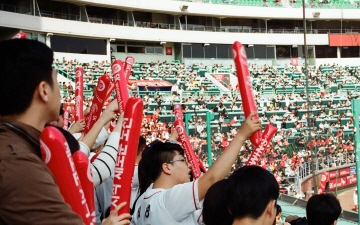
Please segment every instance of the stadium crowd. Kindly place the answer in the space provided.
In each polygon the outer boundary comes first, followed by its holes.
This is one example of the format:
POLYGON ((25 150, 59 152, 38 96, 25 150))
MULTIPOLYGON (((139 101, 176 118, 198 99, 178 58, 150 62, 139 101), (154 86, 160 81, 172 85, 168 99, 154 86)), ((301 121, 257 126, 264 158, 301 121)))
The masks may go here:
MULTIPOLYGON (((47 166, 50 156, 44 153, 51 150, 46 146, 48 139, 60 144, 54 148, 68 150, 64 162, 69 162, 77 150, 83 153, 89 161, 94 180, 90 184, 90 190, 95 189, 97 217, 97 223, 106 225, 143 224, 203 224, 202 219, 206 225, 217 224, 237 225, 254 224, 275 225, 277 215, 281 211, 277 205, 283 171, 288 178, 293 177, 295 169, 301 164, 309 160, 309 151, 316 149, 319 157, 323 158, 325 167, 349 162, 353 158, 344 153, 353 153, 353 144, 351 138, 343 140, 345 134, 341 126, 350 128, 351 124, 343 124, 342 116, 327 127, 309 131, 321 119, 326 117, 326 112, 299 116, 300 107, 285 104, 283 109, 279 109, 283 99, 298 101, 288 95, 267 98, 260 94, 257 102, 261 119, 253 119, 257 112, 253 112, 244 119, 240 112, 242 108, 238 94, 209 95, 205 98, 197 94, 176 102, 171 98, 178 95, 177 90, 170 94, 169 110, 162 107, 166 101, 155 87, 155 94, 150 94, 148 89, 144 94, 132 87, 130 95, 143 97, 146 107, 154 103, 156 108, 144 111, 144 119, 141 126, 142 134, 139 141, 135 168, 132 163, 126 171, 134 170, 135 175, 128 186, 133 188, 131 203, 122 202, 110 213, 104 212, 111 204, 109 196, 113 187, 112 180, 120 177, 115 168, 118 157, 122 152, 119 142, 121 129, 132 129, 124 125, 125 118, 121 114, 112 132, 107 132, 112 120, 117 118, 118 105, 116 101, 108 101, 101 115, 87 132, 81 133, 85 126, 83 119, 71 124, 70 133, 62 129, 64 109, 73 113, 73 91, 71 84, 66 86, 67 97, 60 97, 60 85, 56 84, 57 74, 53 67, 53 51, 44 44, 33 40, 11 40, 0 42, 0 63, 1 71, 0 106, 0 163, 2 182, 0 182, 0 224, 90 224, 87 212, 75 213, 75 209, 65 202, 64 190, 79 194, 75 185, 60 186, 57 174, 51 172, 65 170, 65 163, 55 170, 47 166), (184 150, 177 142, 178 135, 173 129, 172 121, 162 118, 162 112, 172 115, 175 103, 183 104, 183 113, 194 113, 188 122, 193 129, 191 140, 195 151, 205 163, 207 157, 212 157, 215 162, 204 174, 193 180, 191 176, 191 163, 198 163, 185 158, 184 150), (247 139, 267 123, 272 123, 280 129, 260 162, 260 166, 243 166, 253 148, 247 139), (211 134, 204 133, 204 126, 208 126, 199 112, 200 108, 196 109, 197 105, 205 111, 210 111, 214 116, 211 134), (294 144, 303 150, 292 151, 291 157, 285 153, 289 145, 289 137, 299 131, 300 135, 294 144), (235 116, 229 119, 232 108, 224 107, 228 103, 233 106, 238 105, 235 116), (131 216, 128 212, 117 215, 119 210, 125 206, 132 209, 131 216), (212 145, 212 153, 207 156, 202 145, 212 145), (281 119, 286 115, 286 121, 291 120, 290 128, 286 127, 287 123, 281 119), (313 135, 312 141, 308 143, 302 138, 313 135), (209 135, 212 143, 206 143, 204 137, 209 135), (194 109, 188 109, 186 103, 194 104, 194 109), (44 130, 54 132, 47 136, 44 130), (28 76, 24 71, 29 71, 33 76, 28 76), (65 143, 57 138, 66 138, 65 143), (207 108, 211 103, 215 103, 213 107, 207 108), (58 100, 62 99, 62 107, 58 100), (7 76, 11 71, 13 76, 7 76)), ((307 224, 335 224, 341 213, 340 203, 332 194, 313 195, 309 200, 306 208, 307 224)), ((198 75, 180 65, 176 68, 191 73, 195 81, 198 75)), ((86 112, 91 98, 86 98, 84 106, 86 112)), ((79 176, 71 171, 68 178, 79 176)), ((79 199, 78 204, 91 204, 79 199)), ((199 79, 203 85, 204 80, 199 74, 199 79)), ((88 176, 89 171, 78 175, 88 176)), ((345 101, 338 106, 347 106, 345 101)), ((71 64, 78 64, 75 60, 71 64)))
MULTIPOLYGON (((360 83, 358 77, 360 73, 356 67, 342 67, 338 65, 321 65, 317 68, 309 66, 308 71, 310 78, 309 85, 315 89, 309 94, 311 114, 308 114, 305 90, 306 81, 303 74, 304 67, 298 66, 286 65, 282 68, 277 68, 267 65, 250 64, 249 69, 251 73, 255 96, 260 116, 260 120, 263 125, 270 123, 276 126, 278 130, 261 161, 261 166, 272 172, 280 184, 285 187, 284 192, 293 193, 290 189, 296 169, 302 164, 311 161, 311 149, 316 150, 317 158, 321 168, 332 167, 354 162, 353 118, 351 112, 351 100, 358 97, 354 90, 346 89, 347 85, 356 85, 360 83), (345 95, 341 95, 342 89, 348 90, 345 95), (312 141, 307 141, 310 134, 312 141)), ((129 94, 133 97, 142 97, 144 104, 144 116, 141 128, 141 132, 148 143, 157 140, 167 140, 173 129, 173 110, 175 104, 182 104, 183 113, 190 113, 191 117, 188 123, 190 141, 194 150, 206 166, 208 166, 206 119, 202 113, 208 111, 216 115, 215 119, 211 121, 211 149, 213 162, 224 151, 236 134, 238 128, 244 120, 241 100, 237 85, 225 84, 230 91, 224 94, 214 93, 208 90, 215 90, 207 77, 202 76, 196 68, 203 69, 209 72, 223 71, 224 67, 228 73, 236 73, 233 66, 226 67, 217 63, 211 67, 200 64, 188 66, 183 64, 163 62, 135 64, 131 77, 135 81, 129 86, 129 94), (136 81, 147 80, 167 80, 168 76, 174 79, 171 91, 164 91, 146 86, 141 89, 136 85, 136 81)), ((104 73, 110 73, 109 61, 80 63, 76 60, 67 61, 64 57, 61 61, 55 59, 56 68, 66 71, 71 75, 75 74, 76 67, 80 66, 84 68, 86 76, 85 89, 94 89, 98 77, 104 73)), ((232 170, 242 167, 250 155, 253 148, 250 142, 246 141, 232 170)), ((64 82, 62 103, 68 106, 75 103, 74 87, 69 83, 64 82)), ((89 95, 85 100, 85 105, 90 106, 92 99, 89 95)))

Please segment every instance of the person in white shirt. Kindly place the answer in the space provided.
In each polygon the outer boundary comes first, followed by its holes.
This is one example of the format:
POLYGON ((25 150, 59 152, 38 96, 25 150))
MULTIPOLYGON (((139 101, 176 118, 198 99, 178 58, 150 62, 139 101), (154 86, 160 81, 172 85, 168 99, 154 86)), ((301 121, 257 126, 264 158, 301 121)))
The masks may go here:
POLYGON ((356 188, 353 194, 353 199, 355 211, 358 211, 358 193, 357 188, 356 188))
POLYGON ((246 139, 254 132, 262 128, 259 120, 252 120, 253 116, 258 114, 255 112, 250 114, 240 128, 238 133, 228 147, 207 172, 197 180, 190 182, 190 168, 184 156, 184 152, 180 145, 173 143, 156 141, 147 146, 143 154, 140 163, 148 177, 154 181, 146 191, 137 201, 131 223, 133 225, 140 225, 144 224, 151 225, 163 225, 182 224, 186 225, 197 224, 201 224, 201 202, 204 198, 207 191, 211 185, 220 180, 224 179, 230 170, 239 153, 241 147, 246 139))

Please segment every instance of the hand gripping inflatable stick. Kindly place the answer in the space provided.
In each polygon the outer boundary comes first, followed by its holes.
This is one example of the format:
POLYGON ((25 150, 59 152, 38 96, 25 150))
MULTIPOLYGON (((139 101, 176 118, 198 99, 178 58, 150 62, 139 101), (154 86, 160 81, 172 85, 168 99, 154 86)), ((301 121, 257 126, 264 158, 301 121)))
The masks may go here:
POLYGON ((141 119, 143 111, 143 103, 142 99, 138 98, 130 98, 126 104, 118 151, 115 167, 111 203, 111 211, 118 205, 122 202, 127 202, 126 206, 121 209, 118 213, 118 215, 130 212, 130 200, 132 189, 132 181, 134 170, 135 160, 137 152, 138 146, 141 123, 141 119))
POLYGON ((110 78, 109 75, 105 74, 98 79, 98 83, 94 96, 91 107, 90 112, 87 118, 85 128, 83 132, 85 134, 87 134, 99 117, 101 113, 103 107, 110 82, 110 78))
POLYGON ((121 60, 115 60, 111 66, 113 75, 116 93, 116 97, 119 107, 119 112, 123 114, 125 107, 127 100, 128 102, 129 95, 128 97, 127 81, 124 74, 123 63, 121 60))
POLYGON ((95 205, 94 198, 94 186, 93 181, 89 159, 86 154, 81 151, 77 151, 72 155, 74 162, 75 166, 78 173, 80 182, 83 189, 86 200, 90 213, 90 221, 92 225, 95 225, 96 223, 95 205))
POLYGON ((73 159, 71 155, 70 149, 68 144, 65 138, 62 134, 58 129, 54 127, 48 126, 43 131, 40 136, 40 147, 42 155, 43 160, 50 170, 54 176, 57 184, 64 199, 71 207, 74 212, 78 214, 86 225, 90 225, 90 212, 86 200, 73 159))
POLYGON ((194 152, 192 148, 188 137, 185 131, 184 125, 182 121, 176 120, 174 123, 174 125, 179 137, 179 139, 178 139, 182 146, 185 152, 188 162, 191 166, 191 170, 194 178, 197 179, 199 178, 201 174, 199 166, 198 158, 196 157, 194 152))
POLYGON ((261 158, 261 157, 269 143, 274 134, 277 132, 277 128, 270 124, 267 124, 267 125, 262 136, 262 138, 259 146, 256 146, 246 164, 247 165, 258 165, 258 163, 261 158))
POLYGON ((76 69, 75 86, 75 121, 79 121, 79 120, 83 119, 84 115, 83 117, 83 82, 84 72, 83 68, 78 68, 76 69))
MULTIPOLYGON (((241 97, 244 110, 245 118, 247 118, 250 113, 258 111, 254 99, 251 80, 250 77, 247 64, 247 58, 244 46, 240 42, 235 42, 232 47, 233 52, 233 56, 236 68, 241 97)), ((260 130, 255 132, 254 132, 250 138, 251 143, 256 146, 260 145, 262 135, 260 130)), ((252 118, 255 119, 259 119, 258 114, 252 118)))

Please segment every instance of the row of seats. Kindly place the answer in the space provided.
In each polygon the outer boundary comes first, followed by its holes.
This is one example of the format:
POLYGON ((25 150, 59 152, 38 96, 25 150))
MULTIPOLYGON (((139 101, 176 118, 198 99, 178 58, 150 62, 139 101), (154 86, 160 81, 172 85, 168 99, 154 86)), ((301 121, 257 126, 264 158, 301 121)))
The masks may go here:
MULTIPOLYGON (((328 4, 323 1, 316 1, 316 4, 311 4, 311 0, 307 0, 306 5, 306 7, 310 7, 315 8, 313 7, 324 8, 357 8, 358 6, 358 2, 356 1, 352 2, 348 0, 330 0, 328 4)), ((190 2, 201 2, 215 4, 235 5, 244 6, 264 6, 264 1, 262 0, 187 0, 190 2)), ((302 1, 298 0, 296 1, 289 1, 289 3, 292 7, 297 8, 303 7, 302 6, 302 1)), ((283 6, 283 4, 277 2, 271 1, 267 1, 267 2, 266 6, 275 7, 283 6)))

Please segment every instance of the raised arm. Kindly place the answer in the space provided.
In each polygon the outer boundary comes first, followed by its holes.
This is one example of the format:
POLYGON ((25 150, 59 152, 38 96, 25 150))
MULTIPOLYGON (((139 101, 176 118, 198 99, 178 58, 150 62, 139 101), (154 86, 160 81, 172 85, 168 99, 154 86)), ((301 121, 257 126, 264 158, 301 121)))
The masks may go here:
POLYGON ((90 149, 91 149, 95 142, 100 132, 107 123, 111 120, 115 118, 115 111, 117 111, 118 110, 117 103, 116 101, 112 101, 109 105, 107 109, 103 111, 101 115, 97 121, 95 123, 91 129, 84 137, 82 140, 83 143, 90 149))
POLYGON ((234 162, 238 156, 240 150, 246 139, 250 137, 254 132, 261 129, 261 124, 259 120, 251 120, 258 112, 253 112, 247 117, 245 122, 240 127, 237 134, 231 142, 227 148, 209 169, 203 176, 199 178, 198 185, 198 192, 199 200, 202 200, 204 198, 207 191, 211 186, 211 185, 220 180, 225 178, 225 177, 229 172, 234 162))

